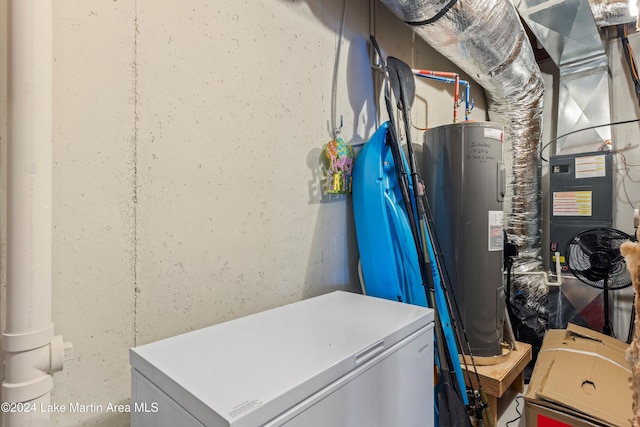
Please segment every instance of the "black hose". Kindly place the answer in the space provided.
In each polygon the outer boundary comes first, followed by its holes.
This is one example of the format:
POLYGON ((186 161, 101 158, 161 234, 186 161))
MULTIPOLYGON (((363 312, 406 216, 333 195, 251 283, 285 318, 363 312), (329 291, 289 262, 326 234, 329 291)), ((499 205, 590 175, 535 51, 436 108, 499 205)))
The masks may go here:
POLYGON ((640 121, 640 119, 630 119, 632 120, 627 120, 607 123, 603 124, 590 126, 572 131, 557 137, 547 142, 540 150, 540 159, 548 163, 548 159, 544 158, 542 154, 546 148, 554 142, 560 139, 571 135, 580 132, 607 126, 612 126, 631 123, 638 122, 640 121))
POLYGON ((437 21, 445 15, 457 2, 457 0, 450 0, 448 4, 446 5, 438 12, 432 17, 426 20, 419 21, 415 22, 408 21, 404 21, 407 25, 414 26, 419 26, 428 25, 433 23, 437 21))
POLYGON ((633 52, 629 45, 628 39, 626 35, 626 30, 625 23, 617 27, 618 31, 618 35, 620 36, 623 49, 634 85, 636 96, 640 106, 640 81, 638 75, 637 67, 633 56, 633 52))

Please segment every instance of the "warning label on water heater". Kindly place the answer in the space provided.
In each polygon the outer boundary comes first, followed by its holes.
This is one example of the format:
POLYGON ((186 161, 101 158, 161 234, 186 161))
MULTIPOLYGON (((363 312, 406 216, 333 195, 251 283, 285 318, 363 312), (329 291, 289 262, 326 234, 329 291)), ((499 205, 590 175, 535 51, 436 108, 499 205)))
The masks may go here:
POLYGON ((503 211, 488 211, 488 251, 501 251, 503 248, 503 211))
POLYGON ((498 129, 490 128, 485 128, 484 131, 484 137, 490 139, 494 139, 502 142, 503 140, 503 134, 502 130, 498 129))

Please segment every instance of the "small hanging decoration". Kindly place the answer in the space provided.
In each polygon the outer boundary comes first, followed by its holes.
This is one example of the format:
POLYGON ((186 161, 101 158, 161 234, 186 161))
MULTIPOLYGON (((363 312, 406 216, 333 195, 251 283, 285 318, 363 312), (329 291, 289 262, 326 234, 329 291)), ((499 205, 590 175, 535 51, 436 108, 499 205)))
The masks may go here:
POLYGON ((336 137, 326 145, 326 155, 329 160, 329 168, 327 172, 326 192, 332 194, 350 194, 352 186, 352 177, 353 161, 355 156, 352 147, 346 144, 342 138, 336 137))

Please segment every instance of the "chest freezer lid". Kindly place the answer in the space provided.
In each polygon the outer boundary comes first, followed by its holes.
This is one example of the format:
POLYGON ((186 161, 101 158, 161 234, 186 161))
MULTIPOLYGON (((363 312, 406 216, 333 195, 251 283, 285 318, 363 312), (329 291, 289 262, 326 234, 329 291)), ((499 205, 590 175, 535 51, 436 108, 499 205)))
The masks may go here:
POLYGON ((162 390, 180 405, 206 425, 242 427, 262 425, 300 401, 339 378, 412 333, 430 324, 433 320, 433 311, 427 308, 340 291, 331 293, 280 307, 131 349, 130 360, 132 367, 162 390))

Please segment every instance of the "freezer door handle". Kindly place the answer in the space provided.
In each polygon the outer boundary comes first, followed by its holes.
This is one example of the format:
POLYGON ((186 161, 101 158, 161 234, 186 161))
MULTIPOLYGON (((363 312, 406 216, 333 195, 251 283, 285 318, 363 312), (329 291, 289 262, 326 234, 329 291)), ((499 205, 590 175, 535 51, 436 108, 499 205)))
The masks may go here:
POLYGON ((385 340, 381 340, 361 351, 355 355, 356 366, 359 366, 364 363, 370 360, 385 350, 384 341, 385 340))

